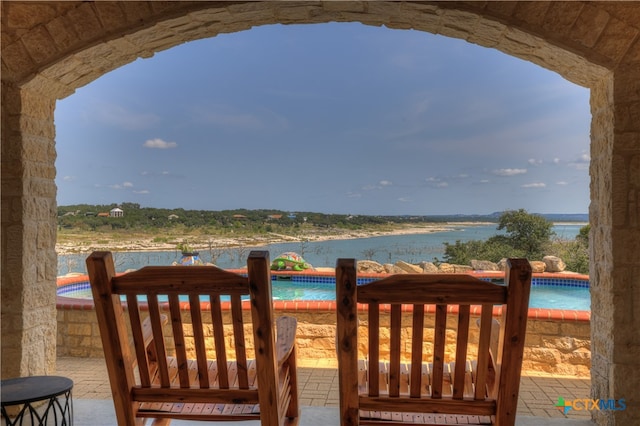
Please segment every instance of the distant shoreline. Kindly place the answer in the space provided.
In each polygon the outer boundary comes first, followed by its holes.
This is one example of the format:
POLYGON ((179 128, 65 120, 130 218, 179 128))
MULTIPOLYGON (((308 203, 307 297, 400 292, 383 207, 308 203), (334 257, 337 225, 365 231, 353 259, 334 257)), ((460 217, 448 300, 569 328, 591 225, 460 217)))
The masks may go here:
MULTIPOLYGON (((251 247, 282 243, 299 242, 315 242, 356 239, 399 235, 422 234, 452 231, 461 227, 493 225, 493 222, 450 222, 444 223, 405 226, 400 225, 390 229, 348 230, 335 228, 327 231, 323 230, 311 230, 302 235, 290 235, 273 233, 250 236, 228 237, 229 236, 220 237, 210 236, 210 240, 205 243, 191 242, 196 238, 191 235, 185 235, 182 239, 189 242, 194 250, 205 250, 213 246, 217 248, 251 247)), ((114 235, 107 234, 99 234, 97 241, 89 241, 79 238, 75 241, 57 242, 55 251, 60 255, 84 253, 100 250, 137 252, 142 251, 177 251, 177 243, 157 242, 157 236, 145 235, 132 236, 124 240, 119 234, 117 239, 114 235)))
MULTIPOLYGON (((335 228, 328 230, 308 229, 301 235, 291 235, 272 233, 247 236, 230 237, 202 236, 187 235, 172 238, 176 241, 166 242, 159 242, 157 235, 130 235, 126 238, 117 233, 91 234, 79 235, 72 241, 65 241, 56 243, 56 252, 60 255, 83 253, 88 253, 101 250, 123 252, 178 251, 177 243, 186 240, 195 251, 209 250, 211 247, 220 248, 254 247, 272 244, 302 242, 315 242, 369 238, 385 236, 390 236, 447 232, 464 227, 498 225, 493 222, 445 222, 420 225, 397 225, 390 229, 385 228, 362 230, 350 230, 335 228), (205 237, 209 239, 204 242, 194 241, 205 237)), ((554 226, 570 225, 575 226, 588 224, 583 222, 554 222, 554 226)))

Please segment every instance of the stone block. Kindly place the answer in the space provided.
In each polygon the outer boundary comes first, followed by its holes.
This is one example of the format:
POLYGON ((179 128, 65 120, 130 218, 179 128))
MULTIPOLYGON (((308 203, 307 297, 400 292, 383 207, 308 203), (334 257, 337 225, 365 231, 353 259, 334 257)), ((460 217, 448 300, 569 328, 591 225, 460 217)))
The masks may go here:
POLYGON ((472 272, 473 268, 471 266, 465 265, 459 265, 455 264, 454 266, 453 264, 454 272, 454 273, 461 274, 472 272))
POLYGON ((401 261, 397 261, 394 265, 395 268, 405 272, 406 273, 422 273, 423 269, 419 266, 407 263, 408 262, 401 261))
POLYGON ((440 273, 454 273, 455 267, 454 269, 454 265, 447 263, 441 263, 438 267, 440 273))
POLYGON ((527 334, 552 335, 556 336, 560 334, 560 322, 554 321, 537 321, 527 321, 527 334))
POLYGON ((370 260, 357 260, 357 271, 363 273, 384 273, 385 271, 384 266, 377 262, 370 260))
POLYGON ((497 264, 493 262, 484 260, 478 260, 474 259, 472 260, 471 261, 471 267, 473 270, 480 271, 498 271, 500 270, 497 264))
POLYGON ((579 13, 576 24, 572 26, 569 35, 572 39, 584 45, 584 46, 593 47, 604 30, 610 17, 606 12, 598 8, 592 7, 587 4, 579 13))
POLYGON ((89 40, 99 38, 101 32, 103 28, 101 23, 95 12, 93 6, 89 3, 84 3, 68 12, 70 20, 72 21, 75 31, 82 40, 89 40))
POLYGON ((422 269, 423 273, 438 273, 438 267, 432 262, 428 262, 424 261, 419 263, 419 265, 422 269))
POLYGON ((532 261, 528 262, 530 263, 532 270, 533 273, 541 273, 545 272, 545 268, 546 268, 545 262, 539 261, 532 261))
POLYGON ((555 256, 547 255, 549 256, 544 256, 542 261, 545 263, 545 272, 562 272, 566 269, 566 265, 564 261, 559 257, 555 256))
POLYGON ((81 323, 72 323, 67 325, 67 332, 69 335, 80 336, 92 336, 92 331, 91 324, 81 323))

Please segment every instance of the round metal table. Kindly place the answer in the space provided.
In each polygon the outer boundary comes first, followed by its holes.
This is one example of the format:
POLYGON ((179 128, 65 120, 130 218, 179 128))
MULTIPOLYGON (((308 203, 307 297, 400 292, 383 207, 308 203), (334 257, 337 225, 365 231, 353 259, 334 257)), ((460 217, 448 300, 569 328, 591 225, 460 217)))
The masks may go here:
POLYGON ((73 380, 58 376, 32 376, 5 380, 0 381, 1 403, 1 411, 7 425, 20 425, 25 424, 45 426, 51 425, 71 426, 73 422, 73 413, 71 393, 73 386, 73 380), (16 416, 11 419, 6 410, 6 406, 23 405, 16 416), (42 400, 42 404, 31 404, 42 400))

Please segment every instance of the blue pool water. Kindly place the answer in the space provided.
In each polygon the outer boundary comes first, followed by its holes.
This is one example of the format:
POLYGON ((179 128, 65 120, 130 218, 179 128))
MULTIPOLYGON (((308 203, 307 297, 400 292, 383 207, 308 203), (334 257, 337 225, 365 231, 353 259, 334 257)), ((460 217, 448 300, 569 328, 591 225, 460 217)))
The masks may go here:
MULTIPOLYGON (((590 302, 589 285, 587 281, 572 279, 559 279, 533 278, 530 300, 530 307, 537 308, 580 310, 590 311, 590 302)), ((277 300, 308 300, 312 301, 335 300, 335 281, 334 277, 299 276, 284 280, 274 277, 272 284, 273 298, 277 300)), ((88 282, 83 282, 58 288, 58 295, 66 297, 90 299, 92 298, 88 282)))

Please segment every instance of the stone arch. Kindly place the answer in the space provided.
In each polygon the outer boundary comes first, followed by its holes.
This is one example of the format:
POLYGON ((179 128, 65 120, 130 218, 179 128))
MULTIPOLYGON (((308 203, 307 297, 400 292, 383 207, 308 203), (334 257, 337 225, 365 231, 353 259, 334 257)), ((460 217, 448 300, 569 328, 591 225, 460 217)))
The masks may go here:
MULTIPOLYGON (((640 261, 636 255, 640 249, 640 100, 640 7, 632 3, 584 2, 182 2, 15 2, 2 2, 2 376, 50 373, 55 366, 55 296, 51 290, 56 276, 55 247, 55 130, 53 115, 56 100, 71 95, 75 89, 124 64, 191 40, 249 29, 255 25, 330 22, 357 22, 400 29, 414 29, 462 39, 515 56, 559 73, 568 80, 591 89, 592 131, 591 149, 592 295, 592 397, 597 398, 632 398, 640 381, 640 338, 636 331, 640 326, 640 319, 632 310, 640 305, 640 261)), ((627 402, 627 411, 596 413, 595 418, 600 424, 632 424, 640 418, 638 402, 627 402)))

